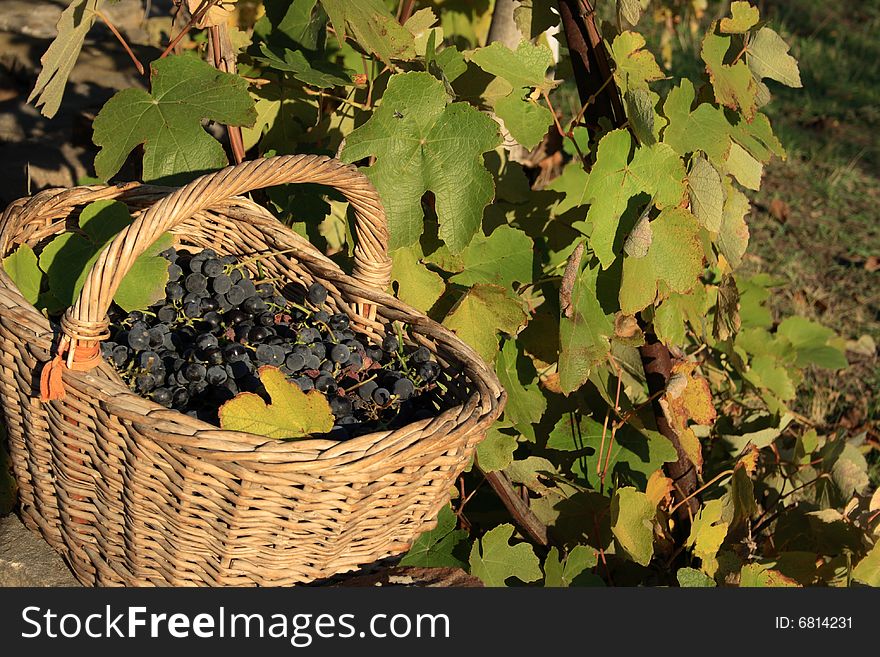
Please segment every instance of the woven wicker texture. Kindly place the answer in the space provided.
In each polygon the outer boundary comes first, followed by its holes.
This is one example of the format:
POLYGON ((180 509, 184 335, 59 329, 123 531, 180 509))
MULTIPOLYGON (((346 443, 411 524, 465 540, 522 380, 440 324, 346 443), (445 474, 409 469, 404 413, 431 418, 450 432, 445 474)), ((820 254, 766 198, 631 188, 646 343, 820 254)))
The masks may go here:
POLYGON ((76 302, 59 325, 52 324, 25 300, 5 272, 0 273, 0 392, 24 520, 66 558, 82 584, 104 585, 286 585, 323 579, 405 551, 417 535, 431 528, 454 483, 507 399, 496 377, 474 351, 445 328, 386 293, 390 272, 385 214, 371 183, 353 167, 321 156, 284 156, 249 162, 202 177, 177 190, 133 184, 48 190, 9 205, 0 223, 0 252, 4 257, 24 242, 38 250, 53 236, 76 224, 79 209, 98 199, 116 199, 127 204, 136 220, 100 254, 76 302), (322 439, 283 441, 221 429, 156 404, 133 393, 104 361, 89 371, 63 370, 64 398, 40 402, 40 374, 61 340, 92 347, 106 335, 106 313, 118 285, 136 257, 166 230, 175 234, 181 244, 246 258, 259 255, 263 272, 291 283, 283 292, 294 299, 301 288, 319 280, 330 290, 329 308, 348 314, 355 329, 378 341, 393 320, 408 324, 414 343, 427 346, 447 372, 463 372, 468 388, 458 404, 435 418, 341 442, 322 439), (261 207, 240 195, 250 190, 294 182, 322 183, 343 192, 355 212, 355 265, 352 277, 261 207))

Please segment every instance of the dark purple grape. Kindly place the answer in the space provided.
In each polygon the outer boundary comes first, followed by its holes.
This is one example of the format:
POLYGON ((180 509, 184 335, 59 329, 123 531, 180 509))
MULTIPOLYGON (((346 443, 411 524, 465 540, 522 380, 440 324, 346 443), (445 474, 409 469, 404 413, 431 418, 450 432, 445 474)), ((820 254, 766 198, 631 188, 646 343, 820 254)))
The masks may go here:
POLYGON ((315 282, 308 288, 307 295, 307 299, 313 304, 320 306, 326 301, 328 294, 328 289, 319 283, 315 282))

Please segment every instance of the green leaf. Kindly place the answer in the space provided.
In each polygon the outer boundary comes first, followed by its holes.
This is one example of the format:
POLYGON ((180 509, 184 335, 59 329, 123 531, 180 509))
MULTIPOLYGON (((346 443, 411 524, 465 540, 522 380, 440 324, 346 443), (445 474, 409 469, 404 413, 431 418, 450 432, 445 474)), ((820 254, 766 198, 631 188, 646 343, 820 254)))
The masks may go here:
POLYGON ((534 256, 534 243, 524 232, 509 226, 503 225, 496 228, 488 238, 479 233, 461 254, 464 270, 450 279, 452 283, 468 286, 480 283, 488 283, 508 287, 515 282, 523 284, 532 280, 532 264, 534 256))
POLYGON ((23 296, 31 304, 36 304, 39 294, 43 275, 38 266, 36 255, 30 246, 26 244, 22 244, 11 254, 3 259, 3 267, 23 296))
POLYGON ((745 33, 752 29, 760 20, 760 14, 758 8, 745 1, 737 1, 732 3, 730 8, 731 14, 731 18, 723 18, 720 22, 720 32, 730 34, 740 34, 745 33))
POLYGON ((728 524, 722 521, 723 501, 718 498, 705 503, 692 525, 690 534, 686 543, 686 547, 693 547, 694 555, 701 560, 702 570, 711 577, 716 571, 718 567, 717 554, 727 534, 728 524))
POLYGON ((750 203, 748 197, 733 186, 729 181, 725 181, 725 189, 726 193, 722 213, 717 244, 719 251, 728 261, 733 268, 738 267, 746 250, 750 235, 748 226, 744 218, 750 211, 750 203))
POLYGON ((261 44, 260 49, 264 56, 254 58, 258 61, 276 70, 290 72, 295 78, 308 85, 320 88, 329 88, 351 84, 351 75, 341 67, 324 62, 310 63, 304 54, 298 50, 283 49, 283 54, 279 56, 269 48, 267 44, 261 44))
POLYGON ((659 94, 643 89, 627 90, 624 96, 624 100, 629 124, 639 143, 647 146, 657 142, 661 130, 665 123, 664 119, 657 114, 655 107, 659 99, 659 94))
POLYGON ((734 110, 739 109, 750 120, 755 114, 757 107, 757 86, 751 71, 745 61, 741 60, 732 65, 725 64, 724 59, 731 43, 731 37, 718 35, 712 29, 706 34, 702 45, 701 56, 706 65, 712 84, 716 101, 721 104, 734 110))
POLYGON ((716 169, 705 159, 701 157, 695 157, 688 178, 688 185, 692 212, 698 219, 703 227, 712 232, 718 232, 721 226, 724 201, 724 195, 721 178, 716 169))
POLYGON ((471 574, 479 578, 486 586, 504 587, 509 577, 515 577, 524 582, 532 582, 542 577, 539 560, 529 543, 521 543, 511 546, 509 542, 513 534, 514 528, 511 524, 503 524, 486 533, 480 541, 473 544, 469 559, 471 574))
POLYGON ((731 174, 743 187, 757 191, 760 187, 763 170, 762 164, 743 148, 738 143, 734 142, 731 145, 724 167, 727 173, 731 174))
POLYGON ((313 434, 330 432, 335 420, 325 396, 317 391, 304 392, 294 383, 289 382, 279 369, 269 366, 263 366, 257 371, 271 401, 268 405, 259 395, 249 392, 240 393, 219 407, 220 424, 223 429, 246 432, 278 439, 301 438, 313 434))
POLYGON ((526 148, 531 149, 541 141, 554 118, 550 110, 526 95, 534 89, 546 91, 555 85, 546 79, 546 71, 553 63, 553 56, 549 48, 522 41, 515 52, 499 42, 495 42, 484 48, 480 48, 472 53, 470 59, 485 71, 508 82, 511 90, 493 102, 494 110, 514 139, 526 148))
POLYGON ((743 147, 755 159, 766 164, 771 160, 774 154, 785 160, 786 155, 785 151, 779 140, 773 133, 769 118, 765 114, 758 112, 751 121, 742 119, 732 127, 732 138, 743 147))
POLYGON ((28 102, 34 102, 36 107, 40 107, 42 114, 48 118, 54 117, 60 107, 66 83, 81 51, 86 36, 98 17, 97 12, 103 0, 73 0, 61 14, 56 26, 57 35, 41 58, 42 68, 33 89, 28 98, 28 102))
MULTIPOLYGON (((126 205, 118 201, 103 200, 91 203, 81 210, 79 221, 82 234, 64 233, 57 236, 43 248, 39 258, 39 266, 47 275, 49 289, 54 299, 50 307, 61 309, 73 305, 79 295, 90 270, 100 253, 119 232, 132 222, 126 205)), ((173 240, 170 235, 165 234, 141 256, 137 259, 121 282, 114 300, 126 310, 143 309, 164 297, 168 263, 164 258, 158 257, 158 253, 172 244, 173 240)))
POLYGON ((513 456, 518 444, 515 436, 504 433, 493 427, 489 429, 485 439, 478 444, 476 449, 479 466, 483 472, 491 472, 504 469, 513 462, 513 456))
POLYGON ((341 158, 348 163, 373 155, 378 159, 365 171, 378 190, 388 213, 391 249, 414 244, 423 233, 422 195, 428 191, 434 192, 440 226, 439 235, 454 253, 462 252, 480 227, 483 211, 494 195, 493 176, 483 167, 482 154, 500 145, 496 123, 490 118, 464 102, 449 104, 443 84, 428 73, 413 72, 391 76, 380 106, 368 121, 348 135, 341 158))
POLYGON ((395 19, 382 0, 359 0, 355 2, 348 0, 321 0, 321 4, 327 13, 339 38, 342 39, 347 33, 351 33, 359 44, 369 53, 376 53, 387 65, 393 59, 413 59, 416 55, 413 35, 395 19))
POLYGON ((804 317, 796 316, 791 316, 782 321, 777 330, 777 334, 787 339, 797 352, 796 365, 802 367, 813 365, 833 370, 842 369, 849 365, 843 350, 829 344, 837 337, 834 331, 804 317))
POLYGON ((653 303, 662 284, 674 292, 687 293, 694 287, 703 269, 703 252, 698 233, 699 228, 696 218, 686 210, 679 208, 665 209, 651 224, 653 239, 645 258, 624 258, 620 292, 621 311, 627 314, 633 314, 653 303))
POLYGON ((625 425, 618 430, 613 444, 609 446, 607 434, 605 451, 600 456, 599 449, 602 432, 592 425, 588 425, 585 433, 580 434, 583 441, 591 440, 590 447, 583 456, 579 456, 572 467, 573 472, 598 491, 600 487, 600 477, 597 471, 606 470, 605 482, 614 481, 644 489, 650 476, 667 462, 676 461, 677 453, 671 441, 658 432, 645 429, 638 429, 630 425, 625 425))
POLYGON ((423 312, 427 312, 442 295, 447 286, 440 275, 426 268, 421 262, 423 255, 419 244, 398 249, 391 253, 393 263, 391 276, 396 288, 397 297, 406 303, 423 312))
POLYGON ((491 363, 498 351, 498 332, 515 335, 528 318, 519 300, 508 291, 498 286, 479 284, 472 287, 460 300, 444 320, 443 324, 476 350, 483 359, 491 363))
POLYGON ((588 416, 574 413, 567 413, 559 420, 550 433, 546 444, 546 448, 562 451, 581 451, 588 447, 594 447, 599 444, 603 433, 603 425, 588 416))
POLYGON ((614 73, 614 78, 621 90, 647 89, 649 82, 663 79, 663 74, 650 51, 644 49, 646 44, 645 38, 639 32, 625 31, 615 37, 611 46, 611 53, 616 65, 614 73))
POLYGON ((645 494, 630 487, 616 489, 611 502, 611 526, 612 532, 619 545, 632 560, 646 567, 650 562, 653 555, 653 529, 656 507, 645 494))
POLYGON ((795 398, 796 388, 790 377, 786 368, 778 363, 777 359, 773 355, 765 354, 754 357, 749 364, 749 371, 744 374, 744 378, 757 387, 766 389, 784 402, 795 398))
POLYGON ((771 587, 799 587, 798 583, 792 579, 785 576, 780 572, 757 563, 751 563, 742 567, 740 574, 740 588, 771 587))
POLYGON ((247 82, 241 77, 219 71, 196 57, 183 55, 158 60, 151 65, 152 92, 131 88, 120 91, 105 104, 95 119, 93 141, 100 149, 95 159, 96 174, 103 180, 109 179, 119 171, 129 153, 140 144, 144 144, 143 177, 145 181, 178 181, 198 173, 221 168, 228 163, 222 145, 205 131, 201 121, 208 119, 227 125, 240 126, 252 125, 256 117, 252 99, 247 91, 247 82))
POLYGON ((559 373, 561 389, 565 394, 569 394, 583 385, 589 376, 591 369, 606 357, 610 349, 610 338, 614 333, 613 319, 604 312, 598 299, 597 282, 600 267, 587 264, 576 276, 571 295, 570 317, 563 312, 559 326, 560 336, 559 373))
POLYGON ((715 581, 702 572, 693 568, 685 567, 680 569, 675 573, 680 587, 685 588, 711 588, 717 586, 715 581))
POLYGON ((486 72, 505 80, 518 92, 524 89, 536 88, 547 91, 554 86, 552 81, 547 82, 546 75, 547 69, 553 65, 553 55, 548 47, 533 45, 527 41, 522 41, 515 52, 500 42, 494 42, 487 47, 476 49, 469 58, 486 72))
POLYGON ((880 542, 877 542, 871 550, 855 567, 852 572, 852 577, 854 580, 873 587, 880 587, 880 542))
POLYGON ((560 560, 559 550, 555 547, 551 548, 544 562, 544 587, 569 587, 577 582, 579 576, 587 570, 596 566, 597 560, 595 550, 585 545, 576 545, 564 560, 560 560))
POLYGON ((520 353, 518 342, 509 339, 504 344, 497 358, 495 369, 500 382, 508 394, 508 400, 504 412, 505 419, 511 422, 520 432, 531 440, 535 438, 534 424, 538 423, 547 407, 547 399, 537 386, 537 373, 531 361, 520 353))
POLYGON ((457 518, 449 505, 442 508, 438 516, 437 526, 433 529, 420 535, 414 542, 407 554, 400 560, 399 565, 404 566, 433 567, 452 567, 465 568, 467 564, 455 556, 456 548, 469 537, 467 531, 455 529, 457 522, 457 518))
POLYGON ((114 297, 114 301, 127 312, 148 307, 165 296, 165 287, 168 281, 168 261, 159 255, 163 251, 171 247, 174 242, 172 235, 165 233, 158 238, 142 255, 138 257, 120 284, 114 297))
POLYGON ((686 193, 684 182, 686 175, 681 160, 669 146, 663 143, 637 149, 632 161, 628 163, 631 140, 629 133, 624 130, 616 130, 603 137, 598 146, 596 163, 590 173, 584 197, 592 203, 587 217, 593 226, 590 238, 590 245, 602 264, 603 268, 608 268, 615 259, 615 243, 619 219, 625 212, 630 198, 640 193, 646 193, 652 197, 655 205, 659 208, 678 205, 686 193))
POLYGON ((663 142, 672 147, 681 156, 697 151, 703 151, 716 166, 720 166, 726 159, 731 143, 731 126, 724 114, 723 110, 707 103, 700 104, 691 112, 691 107, 695 97, 695 91, 692 83, 684 78, 680 85, 672 89, 666 99, 663 108, 664 113, 669 122, 663 133, 663 142))
POLYGON ((552 191, 561 192, 564 196, 553 209, 553 215, 558 216, 574 208, 586 205, 589 201, 587 194, 587 183, 590 175, 576 157, 564 167, 561 175, 553 180, 546 188, 552 191))
POLYGON ((325 13, 319 10, 315 11, 317 0, 297 0, 293 2, 289 0, 264 0, 265 16, 255 23, 254 33, 265 40, 282 42, 291 41, 305 49, 315 51, 321 47, 323 39, 323 33, 327 20, 325 13))
POLYGON ((514 93, 497 100, 494 106, 496 114, 504 123, 505 127, 513 138, 524 147, 529 150, 538 145, 547 133, 550 125, 553 121, 553 115, 546 107, 531 99, 521 99, 514 93))
POLYGON ((788 86, 797 88, 802 87, 797 61, 792 56, 788 54, 789 46, 776 32, 768 27, 762 27, 748 43, 746 53, 746 61, 756 79, 770 78, 788 86))

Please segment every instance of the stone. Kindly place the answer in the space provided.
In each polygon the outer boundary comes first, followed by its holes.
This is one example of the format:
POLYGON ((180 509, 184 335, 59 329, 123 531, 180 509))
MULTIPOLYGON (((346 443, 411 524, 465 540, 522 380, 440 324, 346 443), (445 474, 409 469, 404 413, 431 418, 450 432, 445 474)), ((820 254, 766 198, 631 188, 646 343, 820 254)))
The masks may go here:
POLYGON ((0 517, 0 587, 75 587, 80 586, 62 559, 41 537, 27 529, 15 514, 0 517))

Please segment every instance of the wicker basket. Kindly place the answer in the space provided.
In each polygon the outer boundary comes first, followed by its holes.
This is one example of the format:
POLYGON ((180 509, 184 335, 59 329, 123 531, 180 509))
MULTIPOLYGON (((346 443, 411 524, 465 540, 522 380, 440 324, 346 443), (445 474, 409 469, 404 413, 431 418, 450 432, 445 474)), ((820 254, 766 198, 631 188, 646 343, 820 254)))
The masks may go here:
POLYGON ((496 377, 474 351, 446 329, 386 293, 390 275, 385 214, 374 188, 355 168, 320 156, 283 156, 245 163, 205 176, 178 190, 133 184, 48 190, 9 205, 0 224, 0 252, 4 257, 24 242, 37 248, 75 222, 79 207, 98 199, 117 199, 127 204, 136 220, 100 254, 76 303, 55 326, 26 301, 4 271, 0 273, 0 390, 24 521, 64 555, 81 583, 101 585, 286 585, 322 579, 407 550, 416 536, 433 527, 453 483, 504 406, 505 394, 496 377), (283 441, 221 429, 136 396, 102 359, 87 358, 107 335, 106 313, 120 281, 140 253, 165 231, 175 233, 180 243, 243 257, 263 253, 262 271, 303 286, 319 280, 330 290, 329 307, 349 315, 355 329, 378 341, 396 319, 411 327, 414 342, 428 347, 447 371, 464 372, 468 388, 457 406, 434 418, 340 442, 323 439, 283 441), (345 194, 356 216, 355 268, 352 277, 257 204, 239 195, 259 187, 306 182, 328 185, 345 194), (41 371, 54 362, 62 376, 64 397, 43 403, 39 394, 41 371), (63 365, 58 354, 67 350, 68 362, 63 365))

